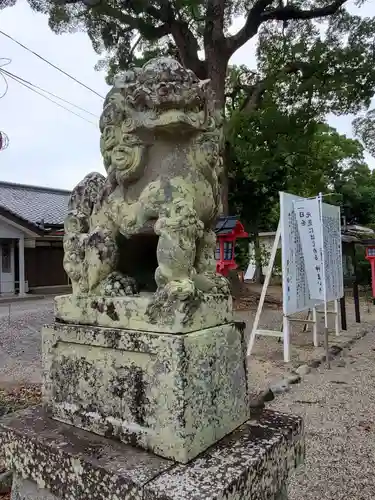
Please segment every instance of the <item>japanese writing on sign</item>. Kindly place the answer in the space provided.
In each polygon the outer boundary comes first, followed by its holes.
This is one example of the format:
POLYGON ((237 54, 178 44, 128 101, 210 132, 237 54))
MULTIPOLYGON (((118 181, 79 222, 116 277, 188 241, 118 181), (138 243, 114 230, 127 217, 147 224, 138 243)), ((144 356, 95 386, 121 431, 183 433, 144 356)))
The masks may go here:
MULTIPOLYGON (((280 212, 282 255, 283 295, 283 304, 284 314, 291 314, 311 308, 316 304, 316 301, 311 301, 309 291, 304 259, 303 249, 298 227, 297 214, 294 208, 294 202, 303 200, 304 199, 287 193, 280 193, 280 212)), ((310 224, 306 220, 306 225, 310 224)))
POLYGON ((323 280, 322 255, 321 232, 319 209, 319 201, 316 199, 303 200, 294 203, 297 218, 298 228, 302 244, 305 267, 307 278, 310 299, 315 299, 322 300, 324 291, 323 280))
POLYGON ((339 207, 323 203, 322 208, 323 239, 324 243, 323 247, 324 255, 325 278, 326 284, 326 300, 329 301, 341 298, 344 294, 343 273, 342 247, 341 232, 341 220, 339 207))

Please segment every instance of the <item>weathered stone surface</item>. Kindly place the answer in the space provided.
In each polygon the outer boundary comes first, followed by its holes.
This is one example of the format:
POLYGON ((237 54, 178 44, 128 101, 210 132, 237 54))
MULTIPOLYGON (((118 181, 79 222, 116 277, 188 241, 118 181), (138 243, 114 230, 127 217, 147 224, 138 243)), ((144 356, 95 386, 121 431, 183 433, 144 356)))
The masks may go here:
MULTIPOLYGON (((176 500, 212 500, 217 499, 234 500, 261 499, 280 500, 280 495, 285 493, 285 484, 290 472, 304 461, 304 445, 302 421, 297 417, 292 417, 276 412, 265 410, 259 420, 247 423, 186 467, 179 465, 167 471, 149 483, 146 489, 146 500, 162 500, 172 498, 176 500)), ((282 496, 283 500, 287 498, 282 496)))
POLYGON ((126 277, 121 269, 119 237, 130 239, 151 230, 157 237, 155 280, 157 289, 147 313, 156 319, 161 314, 172 314, 175 307, 179 308, 181 300, 192 314, 199 315, 196 304, 204 300, 203 293, 230 295, 228 281, 216 272, 215 252, 216 236, 213 230, 220 210, 220 177, 222 172, 223 118, 209 81, 201 81, 191 72, 174 59, 164 57, 148 61, 142 68, 132 68, 116 77, 113 87, 106 97, 100 123, 101 138, 100 145, 107 177, 94 173, 88 174, 73 190, 69 204, 69 212, 65 222, 64 249, 64 267, 72 282, 73 295, 81 295, 115 297, 138 294, 139 285, 135 280, 136 272, 126 277))
POLYGON ((152 301, 152 294, 147 294, 137 297, 93 297, 69 295, 60 296, 55 298, 55 315, 58 320, 68 323, 116 328, 123 328, 140 331, 168 333, 186 333, 229 323, 233 320, 232 307, 232 298, 227 296, 204 294, 201 300, 196 303, 194 314, 189 314, 193 311, 186 311, 183 301, 171 311, 164 315, 160 313, 154 320, 147 315, 147 311, 152 301))
POLYGON ((253 499, 286 500, 286 485, 289 473, 304 460, 304 442, 302 422, 300 418, 287 416, 276 412, 265 411, 259 421, 249 421, 189 464, 183 465, 159 458, 152 454, 80 430, 47 418, 40 409, 36 407, 8 416, 0 422, 0 453, 5 458, 6 466, 15 471, 15 500, 242 500, 253 499))
MULTIPOLYGON (((142 500, 144 485, 164 471, 169 469, 173 463, 141 450, 100 437, 60 423, 46 417, 41 408, 31 408, 11 415, 0 421, 0 453, 7 467, 23 478, 33 481, 39 488, 48 490, 59 499, 70 500, 110 500, 142 500)), ((35 500, 41 498, 36 495, 35 500)), ((19 484, 16 488, 21 489, 19 484)))
POLYGON ((165 457, 184 463, 193 458, 250 418, 250 409, 247 398, 247 380, 245 362, 245 346, 243 332, 235 328, 233 324, 219 326, 183 335, 172 335, 116 329, 67 325, 56 323, 42 330, 43 355, 44 401, 51 413, 52 417, 90 431, 136 445, 165 457))

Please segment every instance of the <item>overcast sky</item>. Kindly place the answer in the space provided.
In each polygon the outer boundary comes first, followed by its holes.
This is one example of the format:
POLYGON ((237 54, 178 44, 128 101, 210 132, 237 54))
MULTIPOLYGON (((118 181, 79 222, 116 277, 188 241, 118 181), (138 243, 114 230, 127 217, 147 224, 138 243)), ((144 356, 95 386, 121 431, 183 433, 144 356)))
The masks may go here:
MULTIPOLYGON (((10 79, 7 93, 0 101, 0 130, 5 132, 9 137, 9 147, 0 153, 0 180, 68 189, 72 188, 90 171, 103 171, 99 145, 99 132, 98 127, 79 118, 60 108, 10 79)), ((49 29, 47 18, 32 11, 24 0, 19 0, 16 6, 0 11, 0 30, 8 34, 77 78, 103 96, 109 89, 104 80, 104 74, 93 70, 99 56, 93 51, 88 36, 83 33, 56 35, 49 29)), ((0 57, 11 58, 11 63, 5 69, 99 116, 102 108, 102 99, 74 82, 13 42, 0 34, 0 57)), ((254 67, 254 42, 252 41, 236 53, 232 62, 246 64, 250 67, 254 67)), ((330 122, 341 132, 351 135, 351 117, 339 117, 330 122)), ((369 6, 362 10, 366 15, 375 15, 375 6, 369 6)), ((90 121, 97 122, 97 118, 78 110, 74 110, 90 121)), ((0 97, 5 89, 5 84, 0 77, 0 97)))

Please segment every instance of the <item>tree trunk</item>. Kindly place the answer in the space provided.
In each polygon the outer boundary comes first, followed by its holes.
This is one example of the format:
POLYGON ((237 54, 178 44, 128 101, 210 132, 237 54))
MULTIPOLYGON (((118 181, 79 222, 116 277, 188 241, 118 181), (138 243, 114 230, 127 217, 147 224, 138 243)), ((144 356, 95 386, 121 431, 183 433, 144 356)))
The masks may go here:
MULTIPOLYGON (((208 77, 211 81, 212 87, 215 93, 217 106, 224 114, 225 102, 225 85, 228 62, 227 58, 223 57, 223 54, 220 50, 220 46, 213 46, 205 47, 206 59, 208 62, 208 77)), ((223 215, 229 215, 228 210, 228 196, 229 192, 227 160, 224 148, 223 153, 223 171, 221 180, 222 188, 221 194, 223 215)))

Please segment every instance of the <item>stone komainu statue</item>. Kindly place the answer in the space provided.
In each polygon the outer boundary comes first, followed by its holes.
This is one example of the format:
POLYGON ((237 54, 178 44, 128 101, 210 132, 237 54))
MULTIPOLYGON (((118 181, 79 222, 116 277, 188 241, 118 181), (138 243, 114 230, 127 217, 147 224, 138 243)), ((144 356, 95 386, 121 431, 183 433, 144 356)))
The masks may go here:
POLYGON ((168 58, 150 60, 141 68, 132 68, 117 77, 113 88, 106 97, 100 122, 101 138, 101 149, 107 174, 106 178, 98 173, 91 173, 73 190, 69 205, 69 214, 65 222, 64 267, 72 282, 74 295, 120 296, 139 293, 139 285, 133 275, 121 273, 119 236, 129 241, 149 228, 158 236, 156 253, 157 261, 155 280, 157 288, 155 301, 185 301, 202 292, 228 294, 227 280, 216 274, 214 253, 217 240, 213 228, 220 209, 220 193, 222 118, 216 107, 209 81, 200 81, 191 71, 184 68, 175 60, 168 58))

